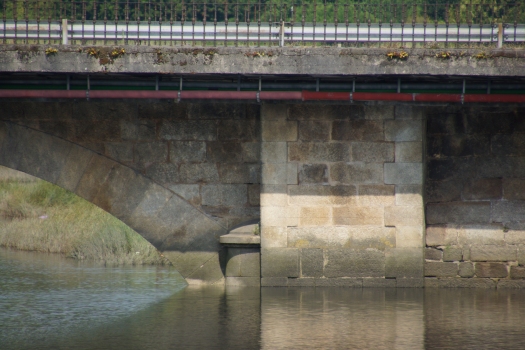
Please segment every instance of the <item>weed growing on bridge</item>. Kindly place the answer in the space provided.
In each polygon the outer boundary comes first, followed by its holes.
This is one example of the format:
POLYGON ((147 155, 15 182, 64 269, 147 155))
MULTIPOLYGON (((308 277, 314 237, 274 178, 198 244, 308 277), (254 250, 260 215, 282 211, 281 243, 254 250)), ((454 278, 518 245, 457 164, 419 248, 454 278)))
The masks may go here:
POLYGON ((54 55, 58 53, 58 50, 55 48, 47 48, 45 51, 46 56, 49 56, 54 55))
POLYGON ((41 180, 27 182, 8 180, 0 180, 0 246, 24 250, 60 253, 72 258, 101 261, 109 265, 132 264, 161 264, 168 263, 160 255, 156 249, 142 237, 119 220, 74 194, 41 180))

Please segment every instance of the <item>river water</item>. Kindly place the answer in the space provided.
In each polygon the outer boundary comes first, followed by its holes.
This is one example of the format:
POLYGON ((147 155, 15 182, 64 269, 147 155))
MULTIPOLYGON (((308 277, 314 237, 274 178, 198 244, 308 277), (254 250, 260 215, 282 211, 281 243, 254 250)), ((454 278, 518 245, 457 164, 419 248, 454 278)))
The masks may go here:
POLYGON ((525 291, 457 290, 309 288, 275 288, 189 287, 174 269, 155 267, 105 267, 38 253, 18 252, 0 249, 0 349, 283 349, 525 349, 525 291))

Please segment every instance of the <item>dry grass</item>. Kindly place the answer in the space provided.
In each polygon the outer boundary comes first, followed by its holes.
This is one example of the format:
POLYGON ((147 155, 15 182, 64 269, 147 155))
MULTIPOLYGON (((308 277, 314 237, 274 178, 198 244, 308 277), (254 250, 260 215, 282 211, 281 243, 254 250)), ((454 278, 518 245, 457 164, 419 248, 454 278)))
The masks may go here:
POLYGON ((32 181, 0 180, 0 246, 24 250, 60 253, 73 258, 100 261, 108 265, 135 264, 166 264, 167 262, 151 244, 119 220, 81 198, 69 192, 42 180, 32 181))

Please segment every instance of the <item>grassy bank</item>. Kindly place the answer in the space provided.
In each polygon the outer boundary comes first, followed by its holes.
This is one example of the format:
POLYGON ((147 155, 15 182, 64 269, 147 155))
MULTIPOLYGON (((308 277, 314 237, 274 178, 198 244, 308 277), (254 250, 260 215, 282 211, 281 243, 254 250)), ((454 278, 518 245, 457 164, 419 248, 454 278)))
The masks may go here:
POLYGON ((69 192, 42 180, 27 181, 27 179, 5 179, 0 181, 0 246, 24 250, 60 253, 72 258, 99 261, 109 265, 132 264, 163 264, 167 262, 150 243, 120 221, 102 210, 81 198, 69 192))

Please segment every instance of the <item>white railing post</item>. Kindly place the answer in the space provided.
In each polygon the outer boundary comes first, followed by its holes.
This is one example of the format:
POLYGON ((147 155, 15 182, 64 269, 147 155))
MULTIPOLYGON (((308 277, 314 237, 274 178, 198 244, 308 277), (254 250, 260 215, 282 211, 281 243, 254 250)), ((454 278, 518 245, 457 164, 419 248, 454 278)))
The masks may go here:
POLYGON ((503 23, 498 23, 498 42, 497 46, 498 48, 502 48, 503 44, 503 23))
POLYGON ((68 45, 68 20, 66 19, 62 19, 62 45, 68 45))

